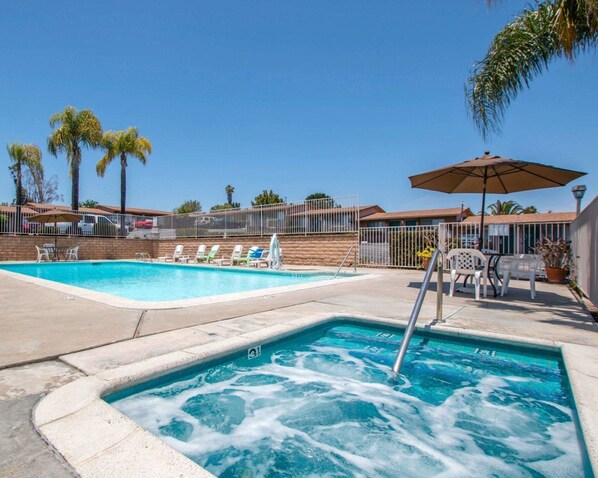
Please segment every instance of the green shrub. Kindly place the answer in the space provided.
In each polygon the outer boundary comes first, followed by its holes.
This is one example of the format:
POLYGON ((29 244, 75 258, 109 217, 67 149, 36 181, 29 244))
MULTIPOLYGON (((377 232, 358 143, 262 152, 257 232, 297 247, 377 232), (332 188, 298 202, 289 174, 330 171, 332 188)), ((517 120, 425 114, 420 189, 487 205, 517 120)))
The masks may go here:
POLYGON ((93 236, 100 236, 117 237, 117 229, 116 225, 112 224, 94 224, 93 231, 93 236))

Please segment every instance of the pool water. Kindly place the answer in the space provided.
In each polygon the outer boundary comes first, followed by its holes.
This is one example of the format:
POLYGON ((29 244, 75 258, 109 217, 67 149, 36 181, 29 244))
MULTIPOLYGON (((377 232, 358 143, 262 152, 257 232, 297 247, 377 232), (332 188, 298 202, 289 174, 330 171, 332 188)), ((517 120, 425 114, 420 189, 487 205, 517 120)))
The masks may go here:
POLYGON ((203 297, 309 283, 330 279, 332 275, 328 273, 293 273, 250 269, 242 270, 223 267, 193 267, 169 264, 157 264, 133 262, 76 262, 78 263, 34 264, 16 264, 0 265, 1 269, 130 299, 141 301, 168 301, 203 297))
POLYGON ((471 476, 530 477, 552 476, 567 477, 592 476, 579 428, 566 375, 559 354, 430 335, 414 335, 398 382, 393 380, 390 368, 403 331, 384 327, 370 327, 343 322, 263 347, 260 357, 249 360, 247 353, 166 376, 108 396, 106 400, 127 416, 212 473, 221 477, 374 477, 471 476))

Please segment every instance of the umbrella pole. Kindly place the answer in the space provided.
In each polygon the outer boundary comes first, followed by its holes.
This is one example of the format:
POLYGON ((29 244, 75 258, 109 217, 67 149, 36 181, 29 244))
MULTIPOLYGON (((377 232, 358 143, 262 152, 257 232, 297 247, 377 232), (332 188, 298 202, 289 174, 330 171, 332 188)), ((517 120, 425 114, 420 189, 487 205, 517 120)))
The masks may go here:
POLYGON ((484 171, 483 183, 482 202, 482 206, 480 226, 480 232, 478 248, 480 251, 483 249, 484 235, 484 226, 485 206, 486 194, 487 172, 487 168, 485 168, 484 171))

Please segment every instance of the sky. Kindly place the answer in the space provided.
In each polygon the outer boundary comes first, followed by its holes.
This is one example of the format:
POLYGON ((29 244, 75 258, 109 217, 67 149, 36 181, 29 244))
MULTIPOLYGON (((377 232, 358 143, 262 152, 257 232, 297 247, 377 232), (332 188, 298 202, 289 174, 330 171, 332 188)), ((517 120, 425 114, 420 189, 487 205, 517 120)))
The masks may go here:
MULTIPOLYGON (((464 85, 474 61, 482 59, 494 35, 524 7, 525 1, 505 0, 490 9, 483 0, 435 1, 270 0, 238 1, 44 1, 0 2, 0 143, 33 143, 41 146, 46 177, 57 175, 64 205, 70 203, 71 186, 65 156, 53 157, 47 152, 48 118, 68 105, 94 111, 106 131, 136 126, 154 147, 145 167, 135 160, 128 161, 127 206, 171 210, 189 198, 200 201, 204 209, 226 201, 225 185, 235 186, 234 200, 246 207, 262 189, 270 189, 293 202, 319 191, 334 196, 359 195, 359 204, 379 204, 387 211, 459 206, 463 202, 477 212, 481 208, 479 195, 452 195, 410 188, 408 176, 480 156, 485 151, 516 159, 545 163, 590 173, 572 184, 587 184, 586 205, 598 191, 598 52, 588 52, 573 63, 558 59, 508 108, 502 134, 484 143, 467 114, 464 85)), ((94 166, 102 156, 101 150, 84 150, 81 168, 80 198, 118 205, 120 200, 119 162, 110 165, 104 178, 97 177, 94 166)), ((489 197, 488 201, 512 199, 525 206, 534 204, 541 212, 574 210, 575 203, 569 187, 489 197)), ((14 185, 8 171, 9 157, 0 153, 0 202, 14 199, 14 185)))

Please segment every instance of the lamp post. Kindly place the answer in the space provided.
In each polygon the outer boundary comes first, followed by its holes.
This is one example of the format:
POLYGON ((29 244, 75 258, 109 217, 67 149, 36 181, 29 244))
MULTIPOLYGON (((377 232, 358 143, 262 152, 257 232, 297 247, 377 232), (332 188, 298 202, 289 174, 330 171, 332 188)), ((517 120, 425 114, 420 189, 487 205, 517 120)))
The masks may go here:
POLYGON ((577 202, 576 213, 578 215, 580 214, 581 206, 581 201, 587 189, 585 185, 577 185, 572 187, 572 192, 577 202))

